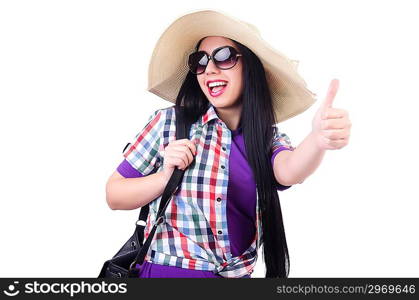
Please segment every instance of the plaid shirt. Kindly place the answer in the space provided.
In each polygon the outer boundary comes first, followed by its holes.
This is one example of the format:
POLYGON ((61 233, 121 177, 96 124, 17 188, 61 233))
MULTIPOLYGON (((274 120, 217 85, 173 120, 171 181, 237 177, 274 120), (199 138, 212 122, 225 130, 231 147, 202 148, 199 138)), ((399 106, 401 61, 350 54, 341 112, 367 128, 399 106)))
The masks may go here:
MULTIPOLYGON (((229 156, 232 138, 231 132, 223 121, 219 119, 213 106, 211 104, 206 113, 191 126, 189 137, 195 144, 197 148, 197 154, 193 163, 186 169, 180 188, 172 198, 165 212, 165 221, 158 227, 145 259, 161 265, 166 265, 198 270, 212 271, 224 277, 241 277, 252 273, 256 262, 261 241, 262 231, 258 209, 258 199, 256 203, 256 235, 248 249, 239 256, 233 257, 230 250, 227 222, 227 208, 226 201, 216 202, 216 198, 227 199, 227 193, 229 174, 229 156)), ((175 140, 175 114, 174 105, 154 112, 141 132, 137 134, 133 142, 125 151, 123 155, 128 162, 144 176, 150 174, 156 167, 159 172, 163 167, 163 162, 165 147, 171 142, 175 140)), ((275 125, 272 153, 280 148, 294 149, 287 135, 278 131, 275 125)), ((161 196, 150 202, 150 210, 144 235, 146 239, 156 218, 161 196)))

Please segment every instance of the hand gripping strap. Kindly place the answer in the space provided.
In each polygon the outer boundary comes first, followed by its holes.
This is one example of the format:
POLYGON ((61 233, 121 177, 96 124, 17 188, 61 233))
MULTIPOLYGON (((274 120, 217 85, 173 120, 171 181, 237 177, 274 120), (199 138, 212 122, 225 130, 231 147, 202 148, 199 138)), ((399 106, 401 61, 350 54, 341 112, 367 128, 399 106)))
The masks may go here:
MULTIPOLYGON (((168 182, 162 195, 157 216, 156 221, 151 230, 146 241, 142 246, 135 259, 131 264, 128 273, 128 277, 137 277, 138 279, 140 269, 136 268, 136 264, 142 265, 151 243, 158 225, 164 221, 164 214, 172 196, 176 193, 182 181, 183 177, 185 171, 176 167, 171 177, 168 182)), ((191 125, 190 123, 186 122, 184 115, 183 107, 179 107, 175 106, 176 116, 176 139, 189 138, 189 132, 191 125)), ((141 208, 140 214, 136 229, 140 243, 144 240, 144 232, 146 221, 149 211, 149 203, 141 208)))

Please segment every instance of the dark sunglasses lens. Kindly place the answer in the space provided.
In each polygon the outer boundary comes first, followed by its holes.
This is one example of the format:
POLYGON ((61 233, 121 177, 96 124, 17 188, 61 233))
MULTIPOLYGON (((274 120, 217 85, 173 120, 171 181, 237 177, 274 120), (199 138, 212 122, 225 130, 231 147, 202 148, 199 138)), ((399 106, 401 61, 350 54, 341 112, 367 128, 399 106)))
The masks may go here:
POLYGON ((227 69, 231 68, 236 64, 237 60, 237 51, 232 47, 225 47, 220 49, 216 52, 214 56, 214 60, 218 68, 223 69, 227 69))
POLYGON ((193 53, 189 56, 188 65, 191 72, 195 74, 198 74, 203 73, 208 63, 208 58, 205 52, 199 51, 201 52, 197 52, 193 53))

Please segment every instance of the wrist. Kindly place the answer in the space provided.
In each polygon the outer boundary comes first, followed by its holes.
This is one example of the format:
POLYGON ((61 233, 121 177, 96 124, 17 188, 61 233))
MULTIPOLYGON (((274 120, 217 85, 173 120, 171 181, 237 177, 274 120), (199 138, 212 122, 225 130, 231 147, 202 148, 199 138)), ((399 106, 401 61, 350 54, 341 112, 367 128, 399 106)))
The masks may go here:
POLYGON ((324 146, 324 142, 322 141, 322 137, 319 131, 313 130, 312 130, 309 135, 309 138, 311 142, 313 149, 315 149, 318 151, 325 151, 326 149, 324 146))
POLYGON ((163 168, 162 170, 157 173, 156 173, 159 177, 159 179, 161 183, 161 184, 164 188, 168 183, 168 182, 170 179, 170 177, 167 177, 167 175, 163 168))

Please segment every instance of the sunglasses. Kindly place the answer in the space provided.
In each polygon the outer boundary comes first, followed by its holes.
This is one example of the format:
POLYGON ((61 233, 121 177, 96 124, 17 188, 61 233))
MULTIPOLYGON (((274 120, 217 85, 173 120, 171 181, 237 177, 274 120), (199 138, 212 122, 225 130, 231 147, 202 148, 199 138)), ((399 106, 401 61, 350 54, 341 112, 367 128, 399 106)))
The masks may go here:
POLYGON ((220 69, 225 70, 233 68, 236 64, 240 55, 236 49, 230 46, 222 46, 214 50, 210 56, 204 51, 198 51, 193 53, 189 55, 188 62, 188 67, 192 73, 198 75, 204 73, 205 70, 211 58, 216 67, 220 69))

